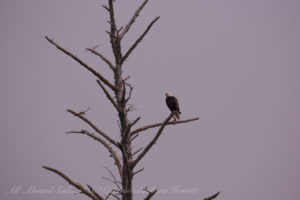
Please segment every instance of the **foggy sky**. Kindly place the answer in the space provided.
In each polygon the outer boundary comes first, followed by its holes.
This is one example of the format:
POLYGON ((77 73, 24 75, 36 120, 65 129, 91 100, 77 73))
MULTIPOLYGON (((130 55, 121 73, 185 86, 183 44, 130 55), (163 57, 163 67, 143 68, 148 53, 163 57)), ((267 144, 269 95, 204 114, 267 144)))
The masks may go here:
MULTIPOLYGON (((241 199, 245 200, 262 199, 276 200, 297 199, 300 183, 300 105, 300 91, 299 87, 300 73, 300 2, 296 0, 196 0, 185 1, 173 0, 164 1, 150 0, 124 40, 123 51, 124 53, 156 16, 162 16, 124 65, 124 76, 131 75, 130 82, 135 86, 131 103, 138 109, 129 115, 132 120, 141 115, 139 126, 163 121, 169 114, 164 95, 167 91, 178 98, 183 118, 200 117, 199 121, 167 127, 154 147, 138 165, 146 169, 134 178, 134 187, 153 186, 165 191, 152 198, 164 200, 197 200, 221 190, 220 200, 241 199), (197 189, 194 193, 177 194, 169 192, 176 186, 186 189, 197 189)), ((83 194, 75 196, 69 193, 55 192, 48 194, 35 194, 32 188, 49 189, 69 186, 62 178, 41 168, 42 164, 47 165, 61 170, 78 183, 96 185, 101 191, 112 184, 100 178, 108 175, 103 166, 115 169, 106 149, 96 142, 82 135, 65 135, 65 131, 87 129, 84 123, 67 113, 66 109, 81 111, 90 107, 87 117, 115 139, 119 139, 116 113, 96 83, 96 78, 69 57, 60 52, 44 39, 45 34, 85 61, 111 80, 112 74, 104 63, 84 49, 99 44, 98 50, 108 57, 112 58, 109 40, 105 30, 109 30, 107 13, 101 6, 106 0, 0 0, 0 92, 1 96, 0 111, 0 157, 1 161, 0 180, 0 198, 4 200, 71 199, 87 199, 83 194), (12 189, 19 185, 23 186, 18 194, 12 194, 12 189)), ((136 0, 116 1, 117 22, 120 26, 125 24, 142 1, 136 0)), ((154 136, 155 131, 147 131, 135 141, 134 147, 138 149, 154 136)), ((146 194, 134 194, 137 199, 142 199, 146 194)))

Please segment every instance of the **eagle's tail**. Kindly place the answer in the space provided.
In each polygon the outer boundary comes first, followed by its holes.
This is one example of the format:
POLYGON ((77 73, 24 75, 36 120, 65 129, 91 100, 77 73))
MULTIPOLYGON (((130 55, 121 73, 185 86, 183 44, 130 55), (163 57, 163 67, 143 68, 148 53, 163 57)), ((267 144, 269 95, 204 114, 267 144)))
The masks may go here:
POLYGON ((180 112, 178 111, 174 111, 175 117, 178 119, 180 119, 180 114, 179 116, 180 112))

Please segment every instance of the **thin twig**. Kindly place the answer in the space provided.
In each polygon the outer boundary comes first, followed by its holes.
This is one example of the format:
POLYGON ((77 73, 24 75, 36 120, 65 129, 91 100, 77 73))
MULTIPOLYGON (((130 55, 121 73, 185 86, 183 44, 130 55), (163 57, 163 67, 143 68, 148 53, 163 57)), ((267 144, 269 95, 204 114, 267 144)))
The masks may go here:
MULTIPOLYGON (((158 127, 162 125, 164 123, 155 123, 157 124, 148 125, 137 129, 131 132, 131 136, 132 136, 138 133, 146 130, 152 128, 158 127)), ((174 125, 183 123, 187 123, 193 121, 199 120, 198 116, 197 118, 188 119, 186 120, 172 121, 167 123, 167 125, 174 125)))
POLYGON ((112 196, 113 191, 113 189, 105 198, 104 200, 107 200, 110 196, 111 194, 112 196))
POLYGON ((86 115, 87 111, 91 110, 90 109, 90 107, 87 108, 87 109, 80 112, 78 113, 82 115, 86 115))
POLYGON ((125 101, 126 104, 130 99, 132 94, 132 91, 134 87, 131 85, 127 83, 125 84, 130 88, 128 96, 125 101))
POLYGON ((129 76, 127 76, 124 80, 123 78, 123 82, 127 81, 130 77, 131 78, 130 74, 129 76))
POLYGON ((119 33, 124 27, 123 26, 117 30, 117 34, 119 37, 120 34, 119 33))
POLYGON ((115 67, 110 60, 109 62, 109 59, 108 59, 100 53, 95 50, 96 49, 87 48, 86 50, 91 52, 95 55, 96 55, 102 59, 114 72, 115 69, 115 67))
POLYGON ((132 157, 133 156, 139 152, 144 148, 142 147, 140 148, 134 152, 132 153, 132 157))
POLYGON ((133 172, 133 176, 144 170, 144 168, 141 168, 141 169, 135 172, 133 172))
POLYGON ((129 30, 131 26, 135 21, 136 19, 139 15, 139 14, 144 7, 148 1, 149 0, 145 0, 139 8, 137 9, 127 25, 126 25, 124 29, 120 35, 120 39, 122 39, 124 36, 129 30))
POLYGON ((55 173, 64 179, 71 185, 75 187, 77 189, 82 193, 94 200, 99 200, 96 195, 90 192, 81 185, 80 184, 75 182, 70 178, 66 175, 60 171, 54 168, 53 168, 46 166, 42 166, 43 168, 55 173))
POLYGON ((68 112, 79 118, 85 122, 89 125, 98 133, 108 140, 109 142, 113 144, 117 147, 119 147, 119 144, 114 140, 102 131, 95 125, 85 117, 82 115, 70 109, 68 109, 67 112, 68 112))
MULTIPOLYGON (((106 180, 114 184, 115 184, 115 181, 111 179, 106 177, 102 177, 102 179, 106 180)), ((119 186, 118 185, 118 187, 119 187, 119 186)), ((119 190, 120 190, 120 189, 119 188, 119 190)))
POLYGON ((81 134, 86 135, 99 142, 105 147, 106 147, 112 156, 114 160, 116 165, 117 165, 119 173, 122 178, 122 174, 123 168, 119 159, 115 151, 107 142, 91 133, 85 130, 80 130, 82 131, 70 131, 66 133, 77 133, 81 134))
POLYGON ((121 200, 117 195, 113 194, 112 195, 112 196, 119 200, 121 200))
POLYGON ((103 8, 109 12, 111 11, 109 9, 106 5, 102 5, 103 8))
POLYGON ((116 109, 118 112, 122 112, 121 111, 118 106, 116 102, 114 100, 109 93, 101 83, 100 79, 99 81, 98 79, 97 82, 105 94, 106 96, 116 109))
POLYGON ((92 73, 102 81, 109 87, 113 90, 115 90, 115 88, 113 84, 112 84, 99 73, 95 70, 80 59, 76 56, 67 50, 60 46, 52 40, 45 36, 46 39, 57 48, 63 52, 67 55, 71 57, 81 65, 91 72, 92 73))
POLYGON ((121 188, 118 183, 120 181, 117 181, 116 177, 114 175, 111 170, 107 167, 104 168, 107 170, 114 180, 113 183, 117 186, 120 191, 121 191, 121 188))
POLYGON ((159 137, 167 124, 173 116, 175 114, 171 113, 170 114, 163 123, 159 129, 155 136, 145 148, 132 163, 132 168, 134 168, 139 161, 143 158, 150 149, 156 142, 159 137))
POLYGON ((134 141, 139 135, 140 134, 135 134, 131 139, 131 141, 134 141))
POLYGON ((141 118, 142 117, 138 117, 137 119, 130 123, 130 127, 133 127, 141 118))
POLYGON ((129 49, 125 55, 124 55, 122 59, 122 63, 126 60, 131 53, 142 40, 144 37, 148 32, 151 29, 152 25, 160 18, 159 16, 157 17, 149 24, 147 28, 144 32, 135 42, 129 49))
POLYGON ((105 31, 110 37, 114 39, 118 39, 118 37, 114 35, 110 32, 109 31, 105 31))
POLYGON ((204 198, 204 200, 211 200, 216 198, 220 193, 221 192, 217 192, 217 193, 209 197, 204 198))

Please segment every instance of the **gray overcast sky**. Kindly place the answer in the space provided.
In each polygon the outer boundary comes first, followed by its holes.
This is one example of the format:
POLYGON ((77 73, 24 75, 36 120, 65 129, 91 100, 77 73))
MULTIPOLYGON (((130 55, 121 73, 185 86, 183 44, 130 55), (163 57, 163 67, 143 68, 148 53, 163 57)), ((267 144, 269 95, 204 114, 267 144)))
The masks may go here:
MULTIPOLYGON (((130 118, 143 117, 138 126, 161 121, 167 117, 169 112, 164 101, 164 92, 168 91, 178 97, 182 112, 182 118, 201 117, 199 121, 174 127, 168 127, 153 149, 139 165, 146 169, 134 179, 135 186, 155 186, 169 192, 156 195, 155 199, 168 200, 197 200, 221 190, 220 200, 242 199, 246 200, 261 199, 278 200, 299 198, 300 174, 300 105, 300 91, 299 87, 300 73, 300 0, 192 0, 188 1, 170 0, 150 0, 123 43, 124 52, 155 16, 162 16, 124 66, 125 75, 131 75, 130 81, 135 85, 132 102, 138 110, 130 114, 130 118), (198 189, 195 193, 169 194, 172 186, 180 186, 184 189, 198 189)), ((0 114, 0 157, 1 161, 0 180, 0 198, 4 200, 71 199, 88 199, 82 195, 63 194, 59 191, 48 194, 32 194, 29 188, 45 189, 67 187, 66 182, 56 175, 42 169, 41 165, 48 165, 61 170, 78 182, 94 185, 103 190, 111 184, 100 178, 107 175, 104 166, 114 167, 105 149, 85 136, 63 134, 70 130, 79 130, 86 125, 64 111, 68 108, 80 111, 90 107, 88 117, 115 138, 119 138, 115 112, 98 87, 93 76, 74 61, 50 45, 43 37, 47 35, 111 79, 112 75, 103 62, 94 56, 84 52, 85 48, 100 44, 99 51, 112 58, 108 37, 105 32, 108 28, 106 11, 100 6, 107 1, 97 0, 0 0, 0 114), (12 188, 19 185, 23 186, 18 194, 12 194, 12 188)), ((116 0, 117 23, 124 25, 141 2, 137 0, 124 1, 116 0)), ((145 145, 154 133, 150 131, 135 143, 135 148, 145 145)), ((137 199, 141 199, 142 195, 136 194, 137 199)))

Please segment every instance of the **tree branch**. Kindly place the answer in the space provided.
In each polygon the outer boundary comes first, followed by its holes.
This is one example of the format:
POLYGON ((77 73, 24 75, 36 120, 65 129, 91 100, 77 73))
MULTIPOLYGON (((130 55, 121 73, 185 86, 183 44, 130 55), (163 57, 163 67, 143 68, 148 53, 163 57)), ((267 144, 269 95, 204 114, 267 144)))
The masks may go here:
MULTIPOLYGON (((107 167, 104 168, 107 170, 114 180, 106 179, 107 180, 108 180, 115 184, 120 191, 122 190, 118 183, 120 182, 118 181, 117 181, 116 177, 114 175, 111 170, 107 167)), ((103 178, 105 178, 104 176, 103 178)), ((121 177, 122 179, 122 176, 121 177)))
POLYGON ((131 136, 131 141, 134 141, 139 135, 140 134, 135 134, 132 138, 131 136))
POLYGON ((145 0, 140 7, 136 10, 134 14, 127 25, 125 27, 120 35, 120 39, 122 39, 129 30, 131 26, 135 21, 136 19, 139 15, 139 14, 144 7, 148 1, 149 0, 145 0))
POLYGON ((144 148, 142 147, 139 148, 139 149, 132 153, 132 157, 133 156, 139 152, 144 148))
POLYGON ((149 200, 153 197, 152 196, 156 195, 154 194, 159 190, 157 189, 156 189, 152 191, 148 191, 146 187, 144 190, 148 192, 148 194, 146 198, 145 199, 145 200, 149 200))
POLYGON ((114 15, 115 17, 114 13, 113 0, 108 0, 109 8, 110 18, 111 32, 109 32, 113 35, 115 35, 116 29, 117 29, 116 26, 115 19, 114 15))
POLYGON ((133 176, 144 170, 144 168, 140 168, 142 169, 135 171, 137 172, 133 172, 133 176))
POLYGON ((134 87, 131 85, 127 83, 124 85, 126 85, 130 88, 128 96, 125 100, 125 104, 126 103, 130 100, 132 93, 132 91, 134 87))
MULTIPOLYGON (((158 123, 150 125, 149 125, 139 128, 135 130, 130 133, 131 135, 132 136, 138 133, 146 130, 152 128, 158 127, 164 124, 162 123, 158 123)), ((198 116, 197 118, 187 119, 189 120, 183 120, 168 122, 167 125, 174 125, 183 123, 187 123, 193 121, 199 120, 198 116)))
POLYGON ((211 200, 216 198, 220 193, 221 192, 217 192, 217 193, 209 197, 203 199, 206 200, 211 200))
POLYGON ((77 183, 70 179, 70 178, 60 171, 56 169, 48 167, 49 166, 42 166, 43 168, 55 173, 64 179, 71 185, 75 187, 75 188, 79 190, 84 194, 94 200, 100 200, 92 193, 91 193, 87 190, 81 185, 78 183, 77 183))
POLYGON ((138 117, 137 119, 130 123, 130 127, 133 127, 141 118, 142 117, 138 117))
POLYGON ((89 125, 98 133, 108 140, 109 142, 113 144, 117 147, 119 148, 120 147, 119 143, 118 143, 98 128, 90 121, 82 115, 70 109, 68 109, 67 112, 68 112, 79 118, 85 122, 89 125))
POLYGON ((89 48, 86 49, 86 50, 91 52, 95 55, 96 55, 102 59, 114 72, 115 70, 115 66, 110 62, 112 61, 110 61, 104 56, 100 53, 93 49, 89 48))
POLYGON ((53 41, 54 40, 49 39, 46 35, 45 37, 46 39, 57 48, 63 52, 67 55, 71 57, 75 60, 81 65, 91 72, 92 73, 102 81, 109 87, 113 90, 115 90, 115 88, 113 84, 112 84, 99 73, 92 68, 76 56, 67 50, 63 48, 53 41))
POLYGON ((82 131, 71 131, 66 133, 77 133, 81 134, 86 135, 99 142, 109 151, 114 160, 116 165, 117 165, 119 173, 122 178, 122 174, 123 168, 119 159, 115 151, 114 150, 107 142, 91 133, 85 130, 80 130, 82 131))
MULTIPOLYGON (((118 31, 116 25, 115 17, 114 12, 114 6, 113 4, 114 0, 108 0, 109 7, 110 21, 110 32, 108 32, 110 36, 110 41, 111 45, 115 58, 116 66, 115 75, 117 74, 121 75, 120 73, 120 69, 122 60, 122 56, 120 39, 118 35, 118 31)), ((115 80, 115 81, 119 82, 116 80, 115 80)), ((118 87, 120 86, 115 86, 118 87)))
POLYGON ((161 134, 163 130, 167 124, 173 116, 175 114, 171 113, 170 114, 167 118, 163 123, 159 129, 155 136, 151 141, 146 147, 138 156, 132 163, 132 168, 134 168, 139 161, 143 158, 153 145, 154 145, 161 134))
POLYGON ((105 5, 102 5, 103 8, 109 12, 109 8, 105 5))
POLYGON ((118 106, 117 104, 110 95, 109 93, 101 83, 100 79, 99 81, 98 79, 97 82, 105 94, 106 96, 116 109, 118 112, 122 112, 121 111, 118 106))
POLYGON ((91 192, 100 200, 104 200, 104 198, 99 194, 88 184, 87 185, 88 187, 91 192))
POLYGON ((122 59, 122 63, 126 60, 131 53, 142 40, 144 37, 148 32, 151 29, 152 25, 160 18, 159 16, 157 17, 149 24, 147 28, 144 32, 136 41, 129 49, 125 55, 124 55, 122 59))
POLYGON ((112 195, 112 196, 119 200, 121 200, 117 195, 113 194, 112 195))

